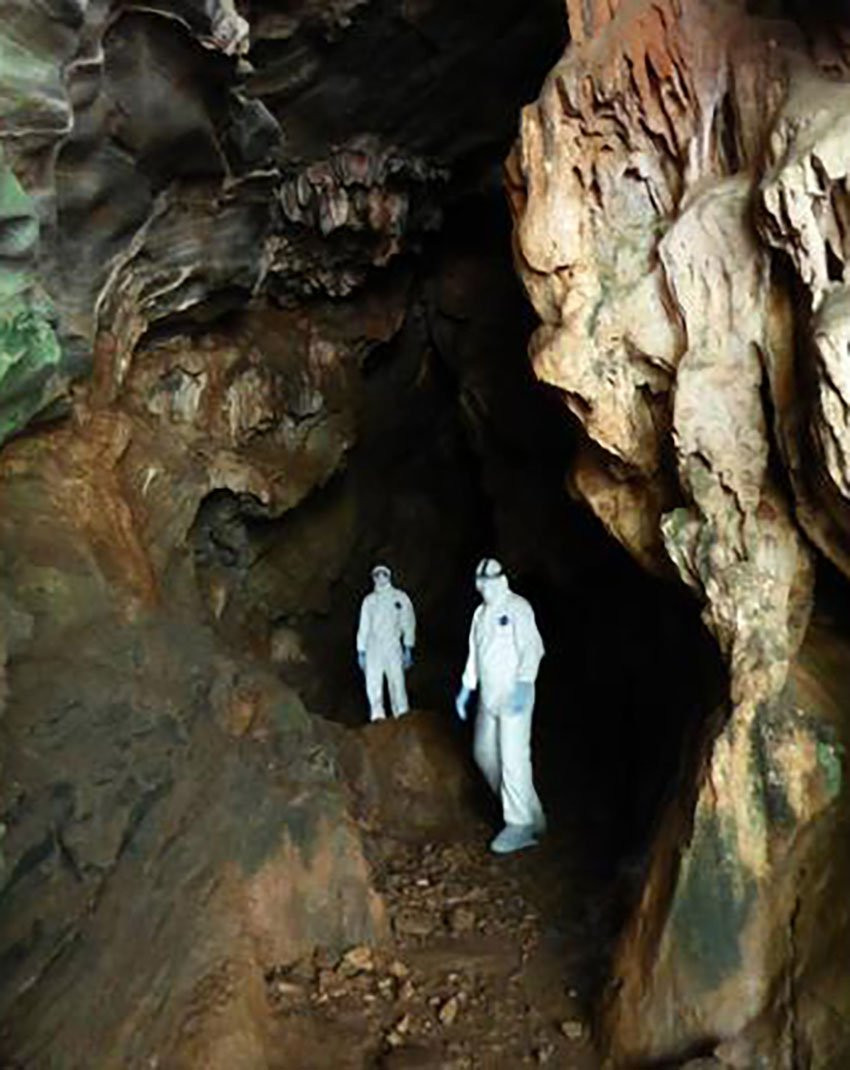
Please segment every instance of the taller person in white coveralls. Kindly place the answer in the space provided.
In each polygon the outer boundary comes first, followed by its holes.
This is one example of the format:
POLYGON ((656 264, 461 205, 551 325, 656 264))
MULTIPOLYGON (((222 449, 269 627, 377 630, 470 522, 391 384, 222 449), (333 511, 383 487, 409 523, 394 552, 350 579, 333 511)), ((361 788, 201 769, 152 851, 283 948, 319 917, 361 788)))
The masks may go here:
POLYGON ((378 565, 372 571, 374 590, 366 596, 362 604, 356 642, 359 666, 365 675, 371 721, 384 719, 384 679, 386 678, 392 712, 397 717, 407 713, 409 709, 404 674, 412 665, 415 642, 416 619, 412 601, 405 592, 393 586, 390 569, 384 565, 378 565))
POLYGON ((545 652, 531 605, 525 599, 511 591, 501 565, 493 559, 484 559, 476 568, 476 587, 483 600, 473 616, 469 640, 469 654, 456 704, 457 714, 465 721, 471 694, 478 689, 478 711, 475 727, 474 758, 491 788, 501 799, 505 826, 489 845, 495 853, 508 853, 534 844, 545 829, 545 816, 533 783, 531 756, 531 734, 536 680, 540 662, 545 652))

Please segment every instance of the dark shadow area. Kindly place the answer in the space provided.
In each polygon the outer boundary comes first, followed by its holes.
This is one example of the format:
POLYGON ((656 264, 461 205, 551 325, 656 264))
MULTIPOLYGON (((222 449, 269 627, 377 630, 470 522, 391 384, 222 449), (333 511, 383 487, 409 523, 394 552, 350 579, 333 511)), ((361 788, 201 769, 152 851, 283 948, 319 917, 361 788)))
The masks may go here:
POLYGON ((483 151, 490 160, 498 158, 512 140, 518 102, 533 99, 544 76, 562 52, 568 34, 564 5, 558 0, 539 0, 531 6, 522 0, 468 0, 464 3, 386 0, 361 6, 345 19, 312 4, 292 35, 275 31, 281 18, 278 0, 251 0, 253 76, 248 81, 249 94, 262 100, 273 114, 286 116, 287 141, 301 158, 370 129, 394 145, 441 157, 450 165, 483 151), (318 78, 316 72, 332 62, 334 78, 318 78))
POLYGON ((850 27, 850 3, 846 0, 822 0, 816 5, 799 0, 780 0, 766 6, 769 14, 778 17, 790 17, 807 30, 819 31, 850 27))

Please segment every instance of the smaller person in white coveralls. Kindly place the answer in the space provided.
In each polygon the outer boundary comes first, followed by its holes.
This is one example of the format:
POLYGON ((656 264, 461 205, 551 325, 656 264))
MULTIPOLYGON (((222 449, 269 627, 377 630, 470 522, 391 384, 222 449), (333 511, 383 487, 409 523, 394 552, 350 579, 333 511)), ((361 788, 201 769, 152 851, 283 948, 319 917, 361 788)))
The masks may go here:
POLYGON ((544 648, 531 605, 525 599, 511 591, 501 565, 493 559, 484 559, 476 568, 476 587, 483 600, 473 616, 469 641, 469 654, 455 706, 459 717, 466 721, 468 703, 473 691, 479 691, 474 743, 475 760, 494 793, 501 797, 505 826, 489 845, 495 853, 509 853, 534 844, 546 825, 544 813, 533 783, 531 756, 531 735, 536 679, 544 648))
POLYGON ((415 642, 416 619, 412 601, 405 592, 393 586, 390 569, 384 565, 377 565, 372 571, 374 590, 364 598, 361 608, 356 644, 359 665, 365 676, 371 721, 384 719, 384 682, 386 678, 392 712, 398 718, 409 710, 404 674, 412 665, 415 642))

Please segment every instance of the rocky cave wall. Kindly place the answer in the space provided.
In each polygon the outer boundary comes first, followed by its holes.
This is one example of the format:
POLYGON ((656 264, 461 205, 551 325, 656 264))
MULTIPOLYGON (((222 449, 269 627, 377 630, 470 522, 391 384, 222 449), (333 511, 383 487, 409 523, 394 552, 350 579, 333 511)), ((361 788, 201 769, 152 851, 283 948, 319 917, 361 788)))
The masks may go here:
MULTIPOLYGON (((110 425, 122 484, 156 581, 165 576, 176 547, 178 558, 203 500, 229 493, 268 518, 282 517, 345 466, 361 427, 372 420, 370 392, 360 389, 371 350, 394 342, 413 300, 425 307, 413 260, 424 236, 437 231, 444 208, 488 181, 515 132, 517 105, 532 96, 563 42, 566 26, 560 3, 550 0, 529 13, 521 3, 453 6, 433 3, 234 4, 219 3, 3 5, 5 87, 0 112, 3 151, 4 327, 9 339, 2 375, 3 439, 20 432, 34 416, 46 423, 69 415, 77 427, 110 425)), ((223 615, 222 585, 209 595, 214 615, 223 615)), ((293 602, 309 607, 306 580, 293 602)), ((338 535, 337 559, 350 550, 338 535)), ((313 602, 328 601, 313 582, 313 602)))
POLYGON ((703 617, 730 669, 730 708, 719 732, 694 759, 695 809, 680 799, 659 835, 640 907, 622 939, 603 1028, 619 1061, 648 1060, 719 1051, 731 1065, 839 1067, 849 1058, 847 977, 829 952, 849 921, 839 902, 847 871, 844 753, 848 732, 847 643, 811 621, 816 563, 821 556, 848 575, 847 394, 848 349, 846 264, 850 247, 850 55, 846 5, 808 12, 800 5, 717 2, 576 2, 568 3, 572 43, 550 74, 538 102, 524 109, 519 142, 508 167, 518 266, 541 322, 531 347, 536 374, 563 391, 566 404, 584 429, 584 443, 572 465, 570 485, 646 569, 678 575, 701 599, 703 617), (822 938, 814 936, 815 916, 831 914, 822 938))
MULTIPOLYGON (((813 15, 800 4, 665 0, 566 4, 572 42, 566 53, 563 4, 353 0, 108 2, 0 0, 0 505, 3 884, 3 1052, 29 1063, 69 1051, 134 1065, 163 1050, 179 1065, 266 1065, 270 1041, 262 1004, 262 972, 316 939, 339 944, 381 934, 383 924, 325 731, 300 701, 343 717, 350 686, 309 692, 349 641, 345 614, 367 562, 391 548, 426 598, 425 627, 436 637, 459 583, 487 535, 535 592, 556 642, 548 665, 572 664, 571 701, 621 709, 615 733, 652 779, 616 763, 619 853, 655 842, 640 901, 620 941, 599 1034, 623 1064, 718 1050, 730 1066, 845 1066, 850 992, 831 951, 848 932, 843 781, 848 653, 841 613, 825 615, 848 570, 846 440, 849 49, 839 6, 813 15), (493 200, 493 167, 514 137, 518 110, 555 64, 537 103, 526 108, 507 172, 518 269, 541 323, 531 346, 534 373, 553 389, 536 393, 516 356, 531 324, 497 251, 507 239, 498 211, 486 207, 469 240, 436 238, 493 200), (717 676, 676 583, 693 591, 728 669, 730 702, 715 712, 717 676), (559 495, 566 460, 570 490, 657 582, 641 579, 559 495), (429 530, 450 566, 433 586, 415 539, 429 530), (120 994, 92 1010, 86 993, 114 989, 120 994), (611 687, 614 650, 627 687, 611 687)), ((574 716, 572 743, 605 754, 612 722, 574 716)), ((429 702, 463 639, 459 629, 418 681, 429 702)), ((541 706, 565 707, 559 672, 541 681, 541 706)))
MULTIPOLYGON (((400 393, 434 445, 401 510, 408 540, 424 516, 459 576, 475 551, 434 512, 427 481, 452 471, 446 500, 478 518, 482 494, 454 470, 477 462, 436 376, 462 377, 428 351, 463 352, 445 337, 462 335, 481 257, 420 271, 422 240, 438 231, 444 211, 494 184, 493 170, 514 135, 518 105, 531 98, 563 44, 566 28, 561 4, 384 2, 292 3, 175 0, 153 4, 4 0, 0 4, 0 363, 0 702, 2 706, 2 1056, 16 1065, 222 1066, 273 1066, 281 1047, 265 1001, 264 974, 316 944, 340 947, 386 935, 382 904, 374 894, 331 735, 280 676, 296 675, 300 639, 289 628, 291 612, 333 619, 334 589, 400 534, 392 515, 364 540, 381 482, 363 477, 392 436, 393 399, 400 393), (278 534, 270 569, 254 549, 259 529, 278 534)), ((523 323, 505 334, 521 350, 529 320, 501 255, 495 293, 507 277, 523 323)), ((415 445, 409 435, 392 478, 399 487, 415 445)))

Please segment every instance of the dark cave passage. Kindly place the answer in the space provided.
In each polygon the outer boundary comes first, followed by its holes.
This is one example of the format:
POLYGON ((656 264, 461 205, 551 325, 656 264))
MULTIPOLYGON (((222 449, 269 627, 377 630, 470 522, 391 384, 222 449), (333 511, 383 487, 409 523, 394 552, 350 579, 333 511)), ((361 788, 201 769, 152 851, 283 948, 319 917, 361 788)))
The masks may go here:
POLYGON ((850 987, 837 953, 850 934, 847 782, 850 576, 848 130, 850 55, 847 0, 709 2, 585 0, 0 0, 0 1064, 9 1070, 412 1070, 512 1070, 527 1066, 664 1066, 699 1053, 699 1069, 846 1070, 850 987), (483 556, 497 558, 534 609, 545 646, 534 717, 534 774, 549 820, 543 841, 508 858, 488 849, 503 815, 471 760, 474 727, 453 712, 476 598, 472 571, 483 556), (372 565, 384 561, 416 604, 419 627, 407 717, 371 725, 353 637, 372 565))
POLYGON ((842 147, 850 65, 845 0, 683 4, 669 0, 146 0, 142 3, 0 0, 0 66, 13 54, 14 93, 0 94, 0 1052, 1 1070, 508 1070, 545 1064, 593 1070, 618 1047, 625 1066, 753 1067, 822 1070, 811 1050, 841 1052, 824 1070, 844 1070, 850 1045, 836 1008, 850 1004, 844 976, 828 959, 850 932, 850 908, 822 909, 848 881, 846 761, 850 476, 845 469, 848 199, 842 147), (481 557, 495 557, 533 608, 546 649, 537 683, 533 738, 535 780, 549 821, 541 843, 511 856, 489 850, 504 815, 472 761, 474 727, 455 715, 481 557), (413 599, 419 622, 407 718, 372 724, 354 645, 359 610, 378 561, 413 599))
POLYGON ((534 318, 515 276, 510 257, 510 224, 500 190, 495 189, 460 201, 417 265, 403 323, 392 339, 370 351, 363 364, 357 404, 357 441, 343 468, 296 509, 275 521, 256 500, 219 491, 203 503, 194 528, 195 561, 202 589, 222 583, 229 593, 216 626, 232 644, 274 659, 281 678, 299 691, 311 711, 354 728, 368 722, 368 708, 353 645, 358 613, 374 562, 385 561, 416 604, 419 636, 414 667, 407 676, 412 708, 438 711, 450 733, 470 734, 454 722, 453 702, 466 654, 469 621, 478 600, 473 584, 474 567, 483 555, 501 559, 515 588, 533 604, 547 650, 541 669, 535 718, 535 765, 554 835, 565 834, 564 850, 579 852, 595 880, 616 886, 614 916, 621 918, 636 891, 657 822, 672 799, 686 796, 709 715, 723 704, 725 680, 716 648, 701 624, 697 602, 674 582, 650 577, 608 536, 586 507, 571 501, 564 487, 577 434, 558 392, 535 382, 526 353, 534 318))

